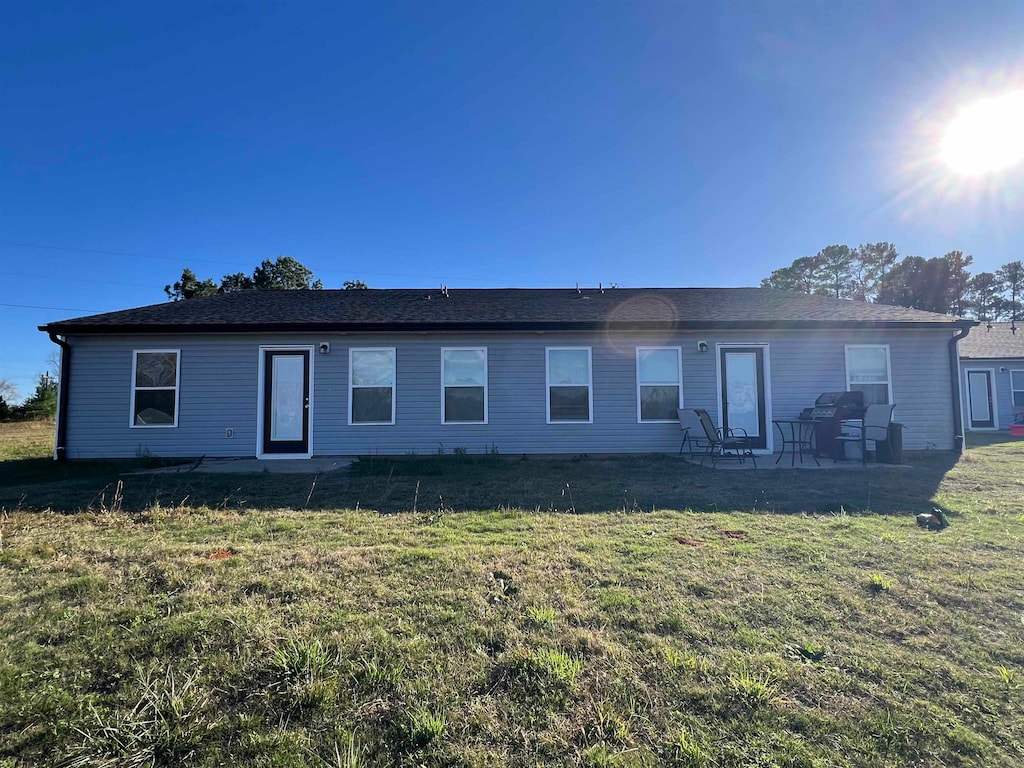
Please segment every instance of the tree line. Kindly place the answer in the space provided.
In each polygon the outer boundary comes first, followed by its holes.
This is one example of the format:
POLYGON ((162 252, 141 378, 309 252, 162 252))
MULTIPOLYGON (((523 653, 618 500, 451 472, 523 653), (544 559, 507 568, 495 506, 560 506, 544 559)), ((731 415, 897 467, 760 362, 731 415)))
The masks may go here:
MULTIPOLYGON (((219 283, 210 278, 200 280, 191 269, 185 268, 177 281, 164 287, 164 291, 170 300, 177 301, 244 290, 321 290, 324 284, 318 279, 314 279, 313 271, 291 256, 280 256, 275 260, 265 259, 249 274, 240 272, 223 275, 219 283)), ((345 289, 364 289, 368 287, 364 282, 357 280, 346 280, 343 285, 345 289)))
POLYGON ((0 379, 0 421, 20 421, 46 419, 51 419, 55 416, 57 407, 58 379, 47 372, 40 375, 34 392, 23 403, 15 405, 11 402, 18 399, 18 393, 14 384, 6 379, 0 379))
POLYGON ((1021 320, 1021 301, 1024 296, 1024 263, 1018 260, 1003 265, 993 272, 982 272, 972 275, 969 270, 974 258, 959 251, 951 251, 942 257, 926 258, 915 256, 900 257, 893 243, 881 242, 852 247, 845 245, 830 245, 813 256, 797 258, 789 266, 775 270, 760 282, 762 286, 819 295, 896 305, 957 316, 971 316, 980 320, 1021 320))

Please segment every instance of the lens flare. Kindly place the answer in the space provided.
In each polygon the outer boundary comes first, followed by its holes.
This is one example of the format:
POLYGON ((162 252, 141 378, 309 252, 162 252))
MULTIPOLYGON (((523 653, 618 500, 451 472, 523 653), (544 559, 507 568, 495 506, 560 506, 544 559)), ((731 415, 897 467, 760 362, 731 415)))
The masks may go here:
POLYGON ((1024 89, 999 96, 982 100, 963 109, 947 128, 941 144, 941 157, 950 168, 963 175, 975 176, 996 172, 1010 167, 1024 159, 1024 89))

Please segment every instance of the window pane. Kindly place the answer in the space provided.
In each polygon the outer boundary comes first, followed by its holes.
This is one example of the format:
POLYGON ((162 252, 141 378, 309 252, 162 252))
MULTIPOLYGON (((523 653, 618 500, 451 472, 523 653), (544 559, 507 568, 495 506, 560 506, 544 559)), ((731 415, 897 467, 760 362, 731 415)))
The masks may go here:
POLYGON ((873 383, 884 382, 888 380, 888 374, 886 356, 886 350, 882 347, 869 347, 865 348, 849 348, 848 353, 849 379, 851 383, 858 382, 869 382, 873 383))
POLYGON ((388 387, 368 387, 352 389, 352 423, 381 422, 391 423, 392 419, 392 389, 388 387))
POLYGON ((855 391, 863 391, 865 406, 873 404, 889 404, 888 389, 888 384, 851 384, 850 390, 855 391))
POLYGON ((450 387, 445 389, 445 422, 482 422, 484 418, 484 387, 450 387))
POLYGON ((1024 391, 1024 370, 1013 370, 1011 373, 1011 386, 1012 390, 1024 391))
POLYGON ((548 384, 553 385, 589 385, 589 354, 587 350, 548 350, 548 384))
POLYGON ((677 411, 679 407, 678 392, 678 386, 642 386, 640 390, 641 406, 641 420, 669 420, 676 421, 678 417, 677 411))
POLYGON ((394 352, 390 350, 352 350, 352 385, 391 386, 394 382, 394 352))
POLYGON ((567 387, 559 386, 550 388, 549 392, 550 402, 550 421, 588 421, 590 416, 589 411, 589 388, 585 386, 573 386, 567 387))
POLYGON ((444 355, 444 382, 445 386, 456 385, 484 386, 486 373, 485 354, 483 350, 445 350, 444 355))
POLYGON ((137 354, 136 367, 136 386, 143 387, 174 387, 176 383, 176 370, 177 354, 173 352, 141 352, 137 354))
POLYGON ((641 350, 638 354, 638 372, 640 382, 678 383, 679 374, 678 355, 678 350, 671 349, 663 350, 641 350))
POLYGON ((136 390, 134 405, 134 422, 135 426, 173 424, 175 411, 175 392, 172 388, 167 390, 136 390))

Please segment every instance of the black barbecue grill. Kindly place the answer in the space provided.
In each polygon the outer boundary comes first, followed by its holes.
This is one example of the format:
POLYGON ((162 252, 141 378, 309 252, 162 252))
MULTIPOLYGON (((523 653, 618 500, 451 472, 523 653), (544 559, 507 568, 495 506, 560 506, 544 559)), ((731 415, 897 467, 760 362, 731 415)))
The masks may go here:
POLYGON ((814 407, 805 411, 809 411, 809 417, 815 421, 815 455, 832 457, 836 448, 835 438, 841 433, 841 421, 849 419, 862 419, 865 411, 863 391, 843 391, 841 392, 824 392, 816 399, 814 407))

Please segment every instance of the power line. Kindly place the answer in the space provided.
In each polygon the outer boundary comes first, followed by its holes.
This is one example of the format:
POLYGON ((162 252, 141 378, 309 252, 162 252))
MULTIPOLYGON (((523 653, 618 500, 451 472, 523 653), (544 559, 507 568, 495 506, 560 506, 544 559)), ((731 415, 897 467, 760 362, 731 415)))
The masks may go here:
POLYGON ((6 307, 19 308, 37 309, 59 311, 69 311, 82 312, 99 313, 110 310, 100 310, 77 308, 60 307, 46 306, 0 303, 0 306, 6 307))

